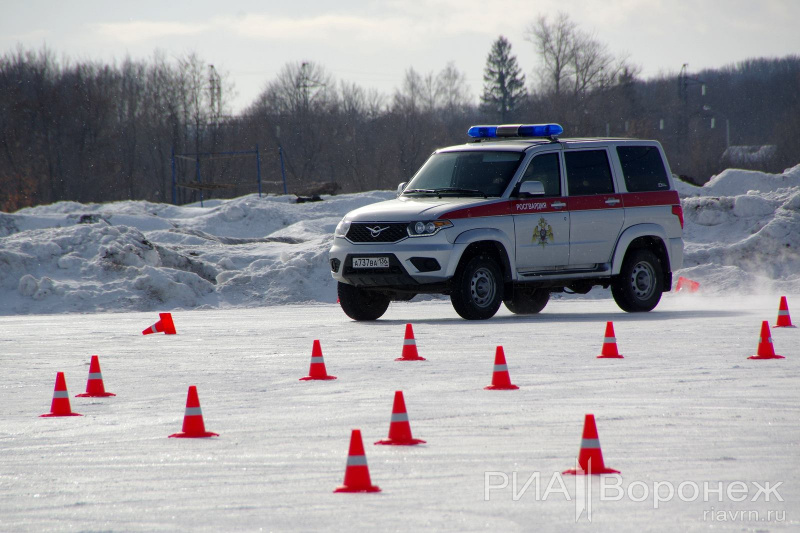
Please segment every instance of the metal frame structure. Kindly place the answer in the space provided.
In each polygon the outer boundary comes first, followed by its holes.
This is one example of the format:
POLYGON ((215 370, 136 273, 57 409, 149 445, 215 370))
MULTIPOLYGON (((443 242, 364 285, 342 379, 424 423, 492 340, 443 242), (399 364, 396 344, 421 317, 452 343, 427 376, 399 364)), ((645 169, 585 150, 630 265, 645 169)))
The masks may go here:
POLYGON ((256 162, 258 193, 260 198, 262 194, 261 165, 261 158, 258 146, 257 144, 254 150, 215 152, 176 153, 173 147, 171 157, 172 183, 172 203, 177 206, 177 186, 189 188, 198 189, 200 196, 200 204, 203 208, 203 191, 232 187, 231 185, 207 183, 209 184, 203 184, 200 168, 201 159, 209 160, 238 158, 241 157, 255 156, 256 162), (195 167, 196 183, 187 184, 189 183, 178 184, 176 174, 176 159, 181 159, 195 162, 195 167))

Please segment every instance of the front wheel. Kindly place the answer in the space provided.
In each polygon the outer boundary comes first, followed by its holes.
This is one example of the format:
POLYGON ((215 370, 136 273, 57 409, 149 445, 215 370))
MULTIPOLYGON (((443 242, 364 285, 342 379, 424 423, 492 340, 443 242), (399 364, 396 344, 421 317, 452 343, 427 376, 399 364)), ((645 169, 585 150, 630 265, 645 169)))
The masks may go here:
POLYGON ((619 275, 612 280, 611 291, 614 298, 619 307, 627 312, 646 312, 654 309, 660 300, 663 290, 664 278, 661 263, 651 250, 643 249, 631 251, 625 258, 619 275))
POLYGON ((503 280, 500 268, 492 258, 484 255, 479 255, 471 259, 465 264, 459 267, 452 281, 451 303, 458 314, 468 320, 483 320, 488 319, 495 315, 503 298, 503 280))
POLYGON ((545 289, 515 289, 511 298, 503 300, 508 310, 515 314, 526 315, 539 313, 545 307, 549 300, 550 292, 545 289))
POLYGON ((346 315, 355 320, 360 321, 369 321, 376 320, 382 316, 386 311, 390 303, 389 296, 376 292, 367 291, 346 283, 338 282, 337 290, 340 305, 346 315))

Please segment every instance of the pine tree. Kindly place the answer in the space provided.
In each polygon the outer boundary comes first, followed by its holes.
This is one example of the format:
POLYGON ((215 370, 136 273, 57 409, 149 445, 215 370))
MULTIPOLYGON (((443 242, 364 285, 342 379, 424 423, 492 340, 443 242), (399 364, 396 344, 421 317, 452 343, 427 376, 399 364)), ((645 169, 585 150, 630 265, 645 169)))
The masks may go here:
POLYGON ((525 77, 518 66, 516 57, 511 54, 511 43, 501 35, 493 44, 487 59, 484 75, 484 88, 481 100, 483 107, 487 110, 498 115, 502 122, 506 122, 527 96, 525 85, 525 77))

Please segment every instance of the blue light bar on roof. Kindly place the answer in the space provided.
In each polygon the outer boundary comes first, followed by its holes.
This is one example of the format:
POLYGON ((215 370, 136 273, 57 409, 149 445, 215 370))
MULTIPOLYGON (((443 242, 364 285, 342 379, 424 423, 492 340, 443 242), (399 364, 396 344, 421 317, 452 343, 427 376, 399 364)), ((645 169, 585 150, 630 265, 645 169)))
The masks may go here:
POLYGON ((511 125, 482 125, 470 127, 467 133, 470 137, 477 138, 516 137, 556 137, 563 133, 563 128, 558 124, 535 124, 529 125, 513 124, 511 125))

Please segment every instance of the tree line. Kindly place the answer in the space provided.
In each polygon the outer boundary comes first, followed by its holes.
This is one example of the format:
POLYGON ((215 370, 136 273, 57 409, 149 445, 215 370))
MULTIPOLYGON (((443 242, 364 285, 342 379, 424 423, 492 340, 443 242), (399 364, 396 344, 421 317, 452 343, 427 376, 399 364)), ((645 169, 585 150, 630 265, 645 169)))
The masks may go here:
POLYGON ((0 57, 0 212, 59 201, 102 202, 128 199, 184 203, 211 197, 232 197, 257 191, 258 169, 264 193, 305 192, 322 183, 334 183, 342 193, 390 187, 408 179, 436 147, 464 142, 466 129, 472 124, 559 122, 568 136, 612 136, 657 139, 663 144, 675 173, 699 184, 729 165, 778 172, 800 161, 800 57, 751 59, 718 69, 691 72, 686 65, 680 72, 645 80, 627 58, 613 55, 604 44, 562 14, 551 20, 542 16, 526 28, 525 39, 538 53, 539 64, 526 78, 506 37, 499 36, 488 52, 479 104, 474 103, 463 73, 451 62, 437 72, 421 73, 410 67, 391 96, 332 77, 320 63, 288 62, 249 107, 234 116, 227 112, 232 86, 211 64, 192 53, 170 61, 161 52, 146 60, 124 59, 120 64, 56 61, 53 51, 16 49, 0 57), (767 147, 732 150, 728 146, 767 147))

